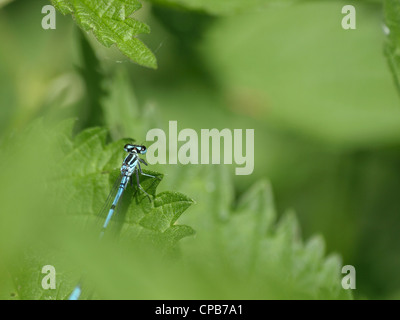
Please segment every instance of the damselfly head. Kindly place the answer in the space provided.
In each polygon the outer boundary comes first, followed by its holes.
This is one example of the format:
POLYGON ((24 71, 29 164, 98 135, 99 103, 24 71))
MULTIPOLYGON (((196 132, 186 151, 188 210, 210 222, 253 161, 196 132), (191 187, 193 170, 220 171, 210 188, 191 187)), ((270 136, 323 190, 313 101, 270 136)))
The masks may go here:
POLYGON ((124 147, 124 149, 125 151, 130 153, 134 152, 136 153, 145 154, 147 150, 147 148, 145 146, 141 145, 126 144, 124 147))

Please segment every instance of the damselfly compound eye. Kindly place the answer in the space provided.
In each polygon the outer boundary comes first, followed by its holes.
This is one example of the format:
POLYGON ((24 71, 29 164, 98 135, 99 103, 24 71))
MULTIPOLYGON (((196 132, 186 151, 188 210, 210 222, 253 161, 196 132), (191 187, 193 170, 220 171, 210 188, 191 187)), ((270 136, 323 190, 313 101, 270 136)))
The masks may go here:
POLYGON ((141 154, 145 154, 147 150, 148 149, 144 146, 140 146, 140 151, 138 148, 138 150, 141 154))
POLYGON ((135 148, 135 146, 130 144, 126 144, 124 147, 124 150, 127 152, 132 152, 135 148))

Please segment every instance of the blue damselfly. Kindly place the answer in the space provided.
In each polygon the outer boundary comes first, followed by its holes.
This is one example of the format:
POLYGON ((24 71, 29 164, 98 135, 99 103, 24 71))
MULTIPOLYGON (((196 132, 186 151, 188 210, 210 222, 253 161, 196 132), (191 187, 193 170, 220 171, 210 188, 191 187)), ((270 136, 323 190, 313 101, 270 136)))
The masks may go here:
MULTIPOLYGON (((145 154, 147 150, 145 146, 132 144, 125 144, 124 149, 128 154, 123 161, 120 171, 120 175, 115 184, 115 188, 112 189, 108 197, 110 199, 114 199, 109 210, 106 206, 108 213, 102 226, 100 233, 100 239, 102 238, 111 220, 115 213, 116 208, 124 192, 128 185, 129 181, 133 184, 131 177, 134 173, 136 176, 137 187, 151 200, 150 196, 143 188, 140 184, 139 174, 145 176, 153 178, 160 178, 155 176, 147 174, 143 172, 140 163, 142 163, 147 166, 147 163, 138 156, 145 154)), ((78 300, 82 292, 80 283, 78 284, 69 297, 69 300, 78 300)))

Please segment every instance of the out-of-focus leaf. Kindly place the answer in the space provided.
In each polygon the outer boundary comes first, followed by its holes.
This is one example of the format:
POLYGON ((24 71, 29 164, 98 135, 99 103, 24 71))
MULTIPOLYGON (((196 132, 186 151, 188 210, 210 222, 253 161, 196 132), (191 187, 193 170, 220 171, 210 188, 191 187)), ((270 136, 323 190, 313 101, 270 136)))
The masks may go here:
POLYGON ((384 31, 387 36, 385 47, 385 52, 388 62, 393 74, 394 80, 396 84, 399 91, 400 91, 400 5, 399 1, 393 0, 385 0, 384 2, 385 22, 384 31))
MULTIPOLYGON (((83 131, 73 138, 71 136, 73 121, 67 121, 51 129, 39 123, 33 128, 41 139, 19 137, 21 140, 30 143, 30 148, 37 149, 36 157, 44 156, 47 169, 36 172, 40 179, 36 179, 36 190, 32 194, 35 200, 19 206, 13 206, 13 216, 26 216, 28 207, 33 210, 28 214, 33 218, 27 226, 26 237, 38 230, 34 221, 40 223, 47 219, 46 227, 42 227, 44 238, 39 237, 20 250, 15 250, 18 254, 11 260, 7 258, 7 254, 19 238, 15 235, 16 239, 9 237, 9 247, 2 251, 2 262, 6 261, 10 277, 0 277, 0 281, 9 284, 1 290, 1 295, 15 293, 15 297, 21 299, 64 299, 72 290, 76 278, 68 278, 68 267, 72 261, 67 261, 69 246, 73 246, 72 234, 68 235, 69 229, 65 223, 64 230, 57 230, 61 225, 60 221, 69 220, 68 224, 91 224, 98 220, 101 225, 104 221, 104 217, 96 215, 102 207, 113 184, 114 178, 119 176, 119 170, 123 157, 123 146, 127 141, 122 141, 106 144, 107 130, 100 128, 94 128, 83 131), (43 290, 40 280, 46 275, 41 274, 42 267, 48 264, 55 266, 60 275, 57 279, 57 290, 43 290), (53 242, 58 243, 58 249, 52 248, 53 242), (13 283, 14 289, 10 292, 9 283, 13 283), (42 146, 38 148, 37 144, 41 142, 42 146), (65 246, 63 250, 59 250, 60 246, 65 246), (45 240, 55 239, 49 243, 45 240), (47 228, 52 230, 47 232, 47 228)), ((183 238, 194 234, 193 228, 175 223, 181 215, 194 201, 180 193, 167 191, 157 194, 156 189, 162 178, 161 174, 151 171, 143 171, 157 177, 156 179, 144 176, 140 178, 141 185, 152 197, 152 201, 135 187, 129 186, 121 200, 121 211, 119 219, 112 223, 109 231, 120 222, 123 242, 132 244, 155 245, 163 252, 177 252, 177 243, 183 238)), ((16 149, 20 145, 15 138, 3 146, 2 154, 17 155, 16 149)), ((0 218, 11 231, 14 227, 13 221, 2 214, 0 218)), ((74 238, 78 239, 85 236, 83 230, 81 234, 75 230, 74 238)), ((24 225, 20 222, 15 226, 23 230, 24 225)), ((96 247, 101 251, 101 245, 95 240, 96 247)), ((20 157, 27 161, 34 162, 28 157, 20 157)), ((14 174, 13 179, 18 181, 18 174, 14 174)), ((4 158, 10 158, 3 156, 0 160, 3 164, 4 158)), ((4 200, 5 209, 8 205, 4 200)), ((23 197, 28 201, 30 197, 23 197)))
MULTIPOLYGON (((357 30, 344 30, 340 23, 342 4, 338 2, 324 1, 326 2, 308 2, 295 6, 262 10, 220 19, 214 23, 203 37, 202 52, 209 57, 209 61, 228 97, 227 108, 258 120, 262 119, 270 126, 323 143, 343 148, 373 147, 398 143, 400 130, 400 110, 395 88, 382 53, 382 43, 384 39, 381 17, 375 13, 379 4, 368 4, 360 2, 357 6, 357 30)), ((393 30, 393 37, 396 37, 396 27, 389 25, 393 30)), ((391 13, 394 22, 397 18, 391 13)))
POLYGON ((219 291, 216 297, 243 298, 252 298, 265 299, 269 298, 296 299, 350 299, 352 294, 341 287, 341 260, 338 255, 325 256, 324 240, 319 236, 315 236, 305 243, 301 240, 299 224, 294 213, 290 211, 277 221, 271 188, 268 182, 260 181, 241 196, 236 204, 232 203, 231 196, 224 197, 231 182, 228 174, 222 168, 205 166, 197 169, 197 175, 205 178, 203 183, 194 175, 189 180, 182 178, 195 169, 183 170, 182 174, 176 173, 181 179, 180 186, 188 192, 198 195, 197 204, 192 210, 191 215, 182 217, 181 221, 195 226, 197 237, 184 243, 183 257, 192 256, 189 252, 195 252, 198 256, 197 263, 211 274, 224 270, 228 288, 219 291))
MULTIPOLYGON (((127 73, 124 69, 118 68, 114 74, 106 81, 104 87, 106 95, 101 101, 102 109, 105 115, 105 123, 109 129, 112 137, 115 140, 127 137, 145 137, 148 130, 158 126, 160 119, 155 106, 150 103, 146 103, 141 107, 135 96, 135 89, 131 82, 127 73)), ((138 141, 139 144, 145 141, 138 141)))
POLYGON ((81 76, 84 80, 86 88, 86 102, 85 106, 80 108, 80 129, 85 129, 90 127, 101 126, 106 123, 103 109, 100 102, 104 98, 105 92, 103 88, 103 83, 105 77, 101 70, 99 61, 91 45, 81 30, 78 30, 78 35, 82 60, 82 65, 79 69, 81 76))
POLYGON ((252 9, 275 4, 289 4, 297 0, 286 0, 282 1, 274 0, 150 0, 152 2, 170 6, 181 7, 191 10, 197 10, 206 12, 210 14, 220 15, 224 15, 236 13, 243 11, 247 9, 252 9))
POLYGON ((13 1, 14 0, 0 0, 0 8, 3 7, 13 1))

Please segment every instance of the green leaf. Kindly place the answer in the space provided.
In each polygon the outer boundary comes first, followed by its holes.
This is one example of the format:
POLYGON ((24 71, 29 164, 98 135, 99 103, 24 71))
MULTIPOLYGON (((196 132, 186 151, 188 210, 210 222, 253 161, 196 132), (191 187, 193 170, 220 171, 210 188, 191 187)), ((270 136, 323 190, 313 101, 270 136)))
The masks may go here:
POLYGON ((84 104, 79 109, 79 120, 80 127, 75 129, 82 130, 90 127, 101 126, 105 124, 104 113, 100 101, 105 97, 105 90, 103 89, 103 85, 105 77, 103 72, 101 70, 100 62, 96 55, 94 50, 86 37, 82 31, 78 29, 77 36, 79 40, 82 59, 82 65, 79 69, 80 74, 85 83, 86 89, 86 93, 84 104))
POLYGON ((190 207, 193 202, 193 200, 189 198, 182 194, 175 192, 163 192, 157 196, 154 202, 154 209, 140 220, 140 225, 146 228, 155 230, 161 232, 163 232, 173 225, 185 210, 190 207))
MULTIPOLYGON (((127 142, 122 140, 109 144, 105 144, 107 132, 104 128, 91 128, 80 133, 73 140, 65 141, 61 148, 65 150, 62 159, 59 163, 64 173, 62 177, 58 176, 55 181, 63 180, 63 188, 69 185, 73 186, 68 202, 80 203, 85 207, 80 210, 75 206, 74 210, 75 214, 95 215, 99 210, 114 182, 119 176, 119 169, 124 156, 123 145, 127 142)), ((145 176, 140 176, 140 183, 144 190, 155 198, 151 202, 143 192, 138 192, 137 188, 129 186, 125 193, 130 193, 136 197, 136 203, 129 200, 126 217, 125 216, 127 227, 132 224, 158 232, 163 232, 173 225, 180 216, 194 201, 182 194, 174 192, 163 192, 156 195, 156 189, 162 178, 162 174, 144 169, 143 172, 157 177, 156 179, 145 176)))
POLYGON ((386 40, 384 50, 396 84, 397 88, 400 93, 400 5, 399 1, 393 0, 384 0, 385 23, 384 30, 386 34, 386 40))
MULTIPOLYGON (((371 5, 360 1, 357 5, 357 30, 343 30, 340 25, 342 4, 335 1, 310 1, 297 5, 256 11, 219 19, 205 33, 200 47, 203 54, 209 58, 208 62, 218 80, 231 98, 226 104, 232 112, 251 118, 256 122, 260 119, 283 132, 294 132, 305 140, 310 140, 347 150, 351 148, 373 148, 377 145, 390 145, 397 142, 400 135, 400 111, 397 92, 394 88, 392 77, 382 56, 382 43, 385 37, 382 31, 382 20, 376 10, 371 10, 371 5), (308 35, 300 40, 299 34, 308 35), (364 52, 361 60, 359 52, 364 52), (268 77, 264 75, 277 75, 268 77)), ((391 52, 395 52, 399 42, 394 28, 391 52)), ((393 25, 399 21, 393 10, 393 25)), ((394 66, 396 61, 394 55, 391 59, 394 66)), ((398 2, 392 1, 392 7, 398 2)))
POLYGON ((0 0, 0 8, 5 6, 14 0, 0 0))
MULTIPOLYGON (((102 128, 90 128, 73 137, 71 133, 75 122, 70 120, 50 128, 42 123, 38 123, 33 127, 40 134, 18 135, 3 146, 0 161, 4 164, 4 157, 11 158, 17 155, 16 167, 20 166, 18 158, 38 168, 38 173, 27 166, 30 170, 29 174, 38 186, 31 191, 31 196, 23 196, 27 203, 21 202, 22 208, 11 204, 13 217, 1 216, 2 222, 7 225, 9 230, 3 233, 10 239, 6 250, 1 253, 2 261, 10 272, 10 276, 0 276, 0 283, 6 284, 0 291, 1 296, 12 296, 18 299, 65 299, 70 293, 84 270, 91 274, 107 270, 104 262, 93 263, 99 261, 115 250, 111 235, 114 227, 121 227, 120 247, 133 251, 143 247, 157 255, 174 257, 179 253, 178 243, 183 238, 193 235, 195 231, 189 226, 177 224, 177 220, 194 201, 180 193, 167 191, 157 194, 157 188, 162 179, 162 174, 147 170, 143 171, 156 177, 139 176, 141 185, 151 196, 151 201, 136 185, 136 180, 125 191, 118 207, 118 213, 111 221, 103 246, 98 244, 98 225, 104 224, 104 216, 99 216, 98 212, 102 209, 115 180, 119 175, 119 168, 125 155, 123 147, 127 141, 122 140, 106 144, 107 131, 102 128), (41 285, 41 280, 45 275, 40 273, 43 265, 54 265, 57 270, 57 290, 44 290, 41 285), (12 223, 16 216, 24 220, 28 219, 24 239, 27 238, 28 244, 6 235, 16 233, 17 229, 25 230, 21 222, 12 223), (38 150, 33 154, 39 158, 34 162, 31 155, 19 156, 16 151, 22 142, 30 144, 23 151, 38 150), (107 253, 107 245, 111 246, 111 252, 107 253), (28 201, 32 197, 35 201, 28 201)), ((101 286, 102 275, 92 280, 101 286)), ((19 180, 18 173, 4 179, 19 180)), ((25 177, 25 172, 20 172, 27 184, 31 180, 25 177)), ((8 208, 7 201, 3 201, 4 207, 8 208)), ((15 202, 15 196, 8 201, 15 202)))
POLYGON ((323 238, 316 236, 304 243, 301 239, 299 225, 294 212, 288 212, 277 221, 270 183, 263 181, 259 181, 238 199, 237 203, 227 201, 231 196, 225 197, 225 208, 221 206, 220 198, 213 194, 227 194, 226 187, 232 184, 225 169, 213 165, 197 169, 197 178, 192 176, 190 181, 185 181, 186 172, 182 172, 182 182, 180 187, 190 194, 202 195, 197 201, 198 205, 192 209, 190 216, 185 216, 180 221, 194 226, 196 230, 196 243, 193 238, 183 246, 183 256, 187 256, 194 252, 209 262, 213 261, 212 271, 207 263, 201 260, 196 260, 196 264, 201 265, 204 271, 209 273, 208 277, 218 277, 218 270, 224 274, 226 287, 216 292, 216 298, 226 298, 289 299, 351 299, 351 293, 341 288, 341 259, 335 254, 326 257, 323 238), (199 183, 201 176, 207 181, 203 184, 199 183), (210 188, 211 176, 214 187, 210 188), (199 223, 200 216, 204 223, 199 223), (194 179, 197 184, 191 184, 194 179))
POLYGON ((141 125, 140 113, 138 103, 132 89, 127 73, 119 69, 106 84, 108 94, 102 101, 102 105, 105 116, 106 125, 110 129, 110 133, 113 138, 117 139, 134 134, 133 130, 139 125, 141 125))
POLYGON ((43 129, 37 140, 30 135, 7 143, 8 149, 2 149, 0 164, 11 169, 9 176, 6 171, 2 182, 13 189, 16 182, 23 194, 32 189, 23 201, 15 202, 16 196, 6 192, 7 188, 3 187, 2 201, 9 215, 1 216, 0 244, 8 243, 0 254, 11 276, 0 275, 0 283, 6 284, 0 291, 0 295, 23 299, 66 299, 84 270, 87 277, 85 288, 94 283, 99 298, 180 298, 239 299, 251 298, 264 299, 326 299, 351 298, 350 292, 341 289, 340 272, 340 259, 334 255, 326 258, 323 239, 315 237, 305 243, 301 241, 299 225, 294 214, 289 212, 277 221, 270 184, 265 181, 258 182, 236 200, 229 174, 222 166, 187 166, 172 168, 168 173, 173 179, 173 189, 196 195, 197 203, 188 215, 182 214, 194 202, 182 193, 168 191, 156 193, 163 175, 152 171, 145 171, 160 178, 141 177, 141 184, 154 200, 150 201, 142 192, 129 185, 122 199, 119 217, 121 225, 121 235, 118 242, 104 241, 102 246, 83 229, 83 222, 103 221, 95 214, 101 209, 115 178, 124 155, 121 147, 125 142, 106 143, 107 130, 100 128, 90 128, 71 138, 74 121, 67 121, 51 129, 43 129), (41 288, 42 265, 54 265, 57 270, 57 289, 48 291, 41 288), (20 161, 38 168, 38 172, 28 169, 27 182, 21 184, 17 168, 21 166, 20 161), (179 252, 179 258, 172 263, 158 256, 146 257, 151 252, 160 252, 159 256, 172 257, 179 252), (15 146, 21 146, 25 142, 24 157, 15 152, 15 146), (33 161, 29 148, 38 149, 38 161, 33 161), (189 237, 195 233, 189 225, 196 226, 196 237, 189 237), (30 184, 39 182, 41 187, 32 188, 30 184), (21 228, 25 237, 16 236, 21 228), (10 163, 4 162, 4 157, 10 158, 10 163), (146 293, 146 288, 157 288, 146 293), (177 288, 171 291, 171 285, 177 288))
POLYGON ((105 116, 105 125, 109 128, 111 137, 116 140, 126 137, 145 137, 147 132, 152 128, 159 127, 160 117, 158 112, 152 103, 148 103, 141 107, 136 98, 134 87, 131 82, 125 69, 118 68, 109 80, 107 80, 104 87, 107 94, 101 101, 101 105, 105 116))
POLYGON ((142 33, 149 33, 150 29, 146 24, 129 17, 136 11, 141 8, 141 3, 137 0, 109 0, 105 1, 87 0, 51 0, 54 6, 63 14, 72 14, 75 18, 76 23, 85 31, 92 31, 100 43, 107 47, 116 44, 122 53, 138 64, 152 68, 157 68, 156 58, 153 54, 136 36, 142 33))
POLYGON ((279 1, 275 0, 150 0, 153 2, 165 5, 180 7, 186 8, 190 10, 200 10, 206 12, 210 14, 219 15, 225 15, 229 14, 236 13, 249 9, 257 8, 277 3, 282 4, 282 2, 291 3, 296 1, 294 0, 279 1))

